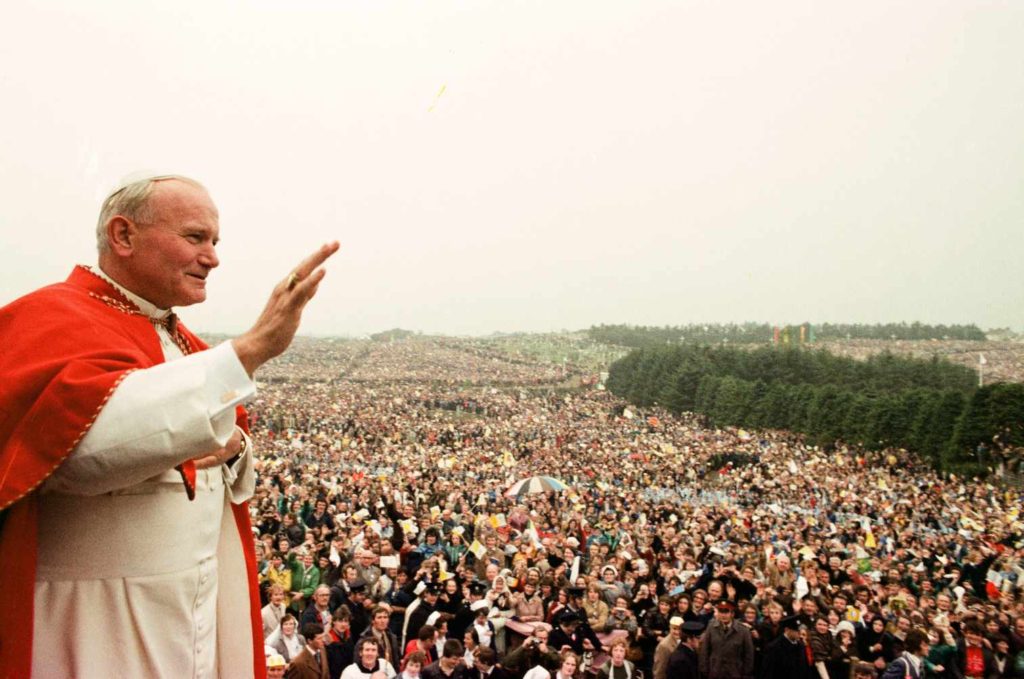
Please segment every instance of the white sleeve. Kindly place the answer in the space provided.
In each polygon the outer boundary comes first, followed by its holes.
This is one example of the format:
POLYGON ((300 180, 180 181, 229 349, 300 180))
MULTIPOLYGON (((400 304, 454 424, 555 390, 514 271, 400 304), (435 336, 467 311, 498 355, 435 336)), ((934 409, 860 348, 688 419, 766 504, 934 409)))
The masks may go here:
MULTIPOLYGON (((212 453, 225 445, 235 429, 235 406, 255 394, 255 385, 244 370, 230 342, 225 342, 217 347, 129 374, 115 390, 88 432, 68 458, 45 483, 44 491, 69 494, 96 495, 135 485, 160 474, 187 460, 212 453)), ((247 451, 234 465, 235 481, 251 479, 251 452, 247 451)))
POLYGON ((245 443, 245 452, 231 465, 223 464, 223 476, 225 485, 227 489, 230 502, 236 504, 249 499, 255 494, 255 472, 253 462, 253 444, 251 438, 244 432, 240 431, 245 443))

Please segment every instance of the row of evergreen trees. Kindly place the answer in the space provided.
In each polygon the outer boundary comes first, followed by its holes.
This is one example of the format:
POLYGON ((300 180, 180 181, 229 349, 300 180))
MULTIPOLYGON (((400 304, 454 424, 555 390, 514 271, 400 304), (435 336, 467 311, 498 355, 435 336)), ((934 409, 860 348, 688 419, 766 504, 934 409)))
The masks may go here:
POLYGON ((819 339, 881 339, 920 340, 943 339, 965 341, 986 341, 986 334, 974 324, 960 325, 933 325, 916 322, 910 323, 903 322, 899 323, 875 324, 814 324, 814 331, 819 339))
POLYGON ((992 447, 992 437, 1000 434, 1000 446, 1024 446, 1024 384, 997 384, 978 389, 971 370, 935 359, 921 360, 881 354, 862 362, 819 351, 766 347, 749 350, 719 346, 677 345, 635 350, 610 366, 608 386, 612 392, 642 407, 658 404, 674 412, 690 411, 704 414, 713 425, 785 429, 805 433, 813 444, 826 445, 840 440, 876 449, 891 446, 915 450, 930 459, 937 468, 958 471, 975 471, 992 460, 981 460, 977 454, 980 443, 992 447))
POLYGON ((733 343, 740 344, 762 344, 773 342, 777 337, 793 343, 835 339, 883 339, 918 340, 941 339, 985 341, 985 333, 975 325, 930 325, 917 322, 866 325, 862 324, 804 324, 796 326, 773 326, 769 324, 748 322, 741 324, 696 324, 658 327, 654 326, 605 325, 591 327, 588 332, 591 339, 607 344, 638 348, 684 343, 701 344, 733 343))

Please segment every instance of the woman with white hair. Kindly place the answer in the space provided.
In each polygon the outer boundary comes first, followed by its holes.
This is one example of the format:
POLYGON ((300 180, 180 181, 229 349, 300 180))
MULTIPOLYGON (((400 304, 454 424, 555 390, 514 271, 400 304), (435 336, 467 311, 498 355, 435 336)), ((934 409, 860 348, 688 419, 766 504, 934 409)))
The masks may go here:
POLYGON ((493 625, 495 630, 494 646, 500 657, 504 655, 507 646, 505 627, 506 621, 514 615, 514 602, 513 595, 507 579, 509 572, 506 568, 493 578, 490 589, 485 596, 485 600, 491 603, 488 618, 493 625))

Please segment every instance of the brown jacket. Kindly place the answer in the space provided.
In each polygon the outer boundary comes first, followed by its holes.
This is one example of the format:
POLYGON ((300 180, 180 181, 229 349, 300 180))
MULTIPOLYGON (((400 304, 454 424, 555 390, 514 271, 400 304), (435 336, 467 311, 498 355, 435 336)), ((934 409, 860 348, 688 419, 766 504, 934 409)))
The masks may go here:
POLYGON ((321 650, 319 664, 309 650, 308 646, 299 652, 289 665, 285 675, 286 679, 329 679, 329 673, 326 650, 321 650))
POLYGON ((666 679, 666 673, 669 659, 679 644, 679 638, 670 632, 658 644, 655 650, 653 665, 653 675, 654 679, 666 679))

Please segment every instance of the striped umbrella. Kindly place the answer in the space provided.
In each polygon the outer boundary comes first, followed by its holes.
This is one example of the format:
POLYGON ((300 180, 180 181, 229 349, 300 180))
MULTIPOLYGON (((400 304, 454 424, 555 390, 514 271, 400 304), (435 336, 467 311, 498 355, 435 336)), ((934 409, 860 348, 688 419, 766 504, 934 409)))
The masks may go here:
POLYGON ((530 494, 544 493, 552 491, 560 491, 568 489, 568 486, 563 482, 555 478, 547 476, 533 476, 518 481, 511 486, 505 493, 505 497, 513 497, 518 498, 530 494))

